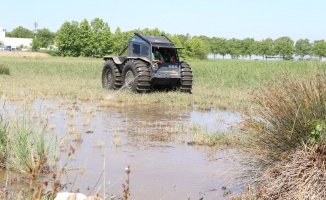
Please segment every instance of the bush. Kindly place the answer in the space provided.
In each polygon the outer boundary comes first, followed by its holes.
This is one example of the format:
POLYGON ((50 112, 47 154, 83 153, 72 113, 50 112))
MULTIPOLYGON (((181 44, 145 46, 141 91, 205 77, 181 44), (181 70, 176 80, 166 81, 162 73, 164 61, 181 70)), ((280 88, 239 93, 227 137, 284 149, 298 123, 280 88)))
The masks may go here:
POLYGON ((8 66, 7 68, 4 64, 0 64, 0 76, 2 74, 9 75, 10 74, 10 70, 8 66))
POLYGON ((251 143, 251 148, 253 147, 266 156, 268 161, 274 162, 284 158, 292 151, 303 145, 319 144, 325 136, 326 112, 326 75, 325 71, 321 72, 319 71, 309 75, 292 77, 287 74, 283 74, 278 80, 275 80, 263 90, 255 94, 254 101, 259 107, 254 113, 253 117, 249 117, 246 121, 250 131, 251 143))

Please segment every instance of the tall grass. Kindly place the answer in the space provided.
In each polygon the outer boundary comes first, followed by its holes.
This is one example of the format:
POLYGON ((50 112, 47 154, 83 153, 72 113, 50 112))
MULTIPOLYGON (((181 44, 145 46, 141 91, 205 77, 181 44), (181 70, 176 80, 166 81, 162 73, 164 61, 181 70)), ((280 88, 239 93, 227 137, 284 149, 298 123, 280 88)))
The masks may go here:
POLYGON ((257 180, 261 189, 257 195, 262 199, 311 199, 326 199, 326 193, 324 189, 326 180, 326 169, 325 164, 326 148, 326 69, 306 69, 306 75, 298 75, 292 78, 288 73, 283 74, 280 78, 276 79, 265 88, 254 94, 253 102, 257 104, 256 110, 246 120, 249 136, 251 140, 247 149, 253 157, 248 164, 253 164, 252 170, 258 174, 257 180))
POLYGON ((248 125, 251 129, 254 141, 253 143, 260 151, 264 151, 272 160, 278 160, 285 156, 292 150, 303 144, 307 144, 318 142, 325 133, 326 115, 326 75, 325 71, 319 72, 315 70, 316 74, 306 77, 302 75, 301 76, 291 77, 287 74, 283 74, 280 78, 276 80, 261 91, 256 93, 254 101, 258 106, 254 116, 248 119, 248 125))
POLYGON ((3 117, 0 113, 0 166, 1 168, 5 168, 5 162, 7 157, 8 139, 8 123, 4 121, 3 117))
POLYGON ((262 88, 264 84, 271 80, 276 76, 285 71, 289 71, 290 75, 304 74, 304 70, 308 67, 316 68, 319 66, 325 66, 326 63, 318 62, 269 61, 224 60, 189 61, 194 76, 193 93, 192 95, 176 92, 156 92, 148 94, 137 95, 126 91, 108 91, 103 89, 101 85, 101 73, 104 61, 102 59, 86 58, 65 58, 59 57, 51 58, 25 58, 21 59, 5 57, 0 59, 1 63, 11 66, 11 74, 10 78, 6 76, 0 76, 0 93, 5 93, 7 97, 14 100, 22 98, 22 92, 32 97, 48 98, 63 97, 67 99, 92 100, 99 100, 103 106, 121 106, 129 104, 161 103, 171 107, 209 109, 213 108, 239 110, 244 110, 251 106, 250 98, 249 94, 251 90, 262 88))
POLYGON ((46 173, 52 172, 55 168, 56 150, 55 145, 57 145, 55 140, 51 140, 51 138, 47 138, 44 131, 38 132, 32 126, 33 123, 27 117, 23 118, 15 119, 7 115, 4 110, 0 110, 0 165, 2 169, 5 169, 11 172, 17 173, 25 179, 29 179, 29 187, 28 192, 20 194, 14 194, 10 195, 5 192, 4 193, 0 192, 0 196, 6 199, 39 199, 51 195, 53 200, 59 186, 56 179, 53 180, 53 188, 55 189, 55 193, 45 194, 45 190, 51 182, 45 181, 41 177, 46 173))

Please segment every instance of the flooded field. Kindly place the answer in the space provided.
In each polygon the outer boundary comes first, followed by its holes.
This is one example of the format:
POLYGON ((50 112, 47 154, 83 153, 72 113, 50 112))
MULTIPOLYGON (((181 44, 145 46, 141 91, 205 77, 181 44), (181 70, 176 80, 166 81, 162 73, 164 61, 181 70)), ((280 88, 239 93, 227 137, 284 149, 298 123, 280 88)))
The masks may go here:
POLYGON ((78 191, 87 195, 92 195, 97 193, 101 196, 108 195, 123 196, 123 189, 122 184, 126 184, 127 177, 125 169, 129 165, 131 172, 129 177, 131 199, 201 199, 218 199, 222 198, 231 192, 235 193, 241 191, 234 179, 241 173, 241 167, 239 163, 240 153, 235 149, 224 149, 202 145, 193 145, 194 139, 193 132, 220 133, 237 132, 238 124, 242 121, 241 114, 217 110, 202 112, 191 110, 178 110, 157 104, 139 106, 135 105, 125 106, 121 108, 99 107, 97 102, 68 102, 63 99, 51 100, 39 100, 16 102, 5 101, 0 99, 0 106, 1 112, 13 117, 28 116, 34 120, 34 127, 41 130, 45 126, 48 137, 52 139, 57 138, 59 153, 58 167, 67 164, 66 172, 61 176, 61 182, 65 187, 64 191, 78 191), (68 162, 66 158, 71 146, 76 150, 68 162))

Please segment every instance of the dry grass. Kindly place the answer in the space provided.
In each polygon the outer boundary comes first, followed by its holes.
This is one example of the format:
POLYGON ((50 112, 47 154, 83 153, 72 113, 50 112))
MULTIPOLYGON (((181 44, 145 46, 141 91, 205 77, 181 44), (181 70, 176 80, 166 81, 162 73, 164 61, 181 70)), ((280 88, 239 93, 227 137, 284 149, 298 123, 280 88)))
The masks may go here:
POLYGON ((261 183, 263 187, 260 196, 263 199, 314 199, 319 200, 326 199, 326 192, 325 188, 326 184, 326 168, 325 164, 326 158, 326 144, 308 149, 300 149, 289 155, 288 159, 284 160, 265 172, 262 178, 261 183))
POLYGON ((19 57, 23 58, 30 57, 52 57, 49 54, 37 52, 32 52, 16 51, 0 51, 0 57, 19 57))

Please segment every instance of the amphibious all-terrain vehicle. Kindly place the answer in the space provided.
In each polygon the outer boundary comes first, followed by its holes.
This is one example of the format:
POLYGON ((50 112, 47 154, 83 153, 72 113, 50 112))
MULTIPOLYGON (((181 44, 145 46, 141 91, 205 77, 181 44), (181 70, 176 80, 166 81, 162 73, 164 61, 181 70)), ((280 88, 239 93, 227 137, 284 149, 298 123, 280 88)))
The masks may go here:
POLYGON ((178 89, 181 91, 191 93, 193 77, 191 69, 187 63, 179 60, 178 50, 182 48, 174 46, 176 45, 165 35, 159 36, 143 36, 137 33, 129 40, 129 42, 125 49, 117 56, 104 56, 105 63, 102 72, 102 86, 106 89, 115 89, 126 88, 135 92, 141 93, 144 92, 149 92, 154 88, 161 88, 165 89, 172 88, 178 89), (159 63, 153 61, 154 51, 158 50, 164 59, 159 63), (123 57, 123 53, 128 49, 128 55, 123 57))

